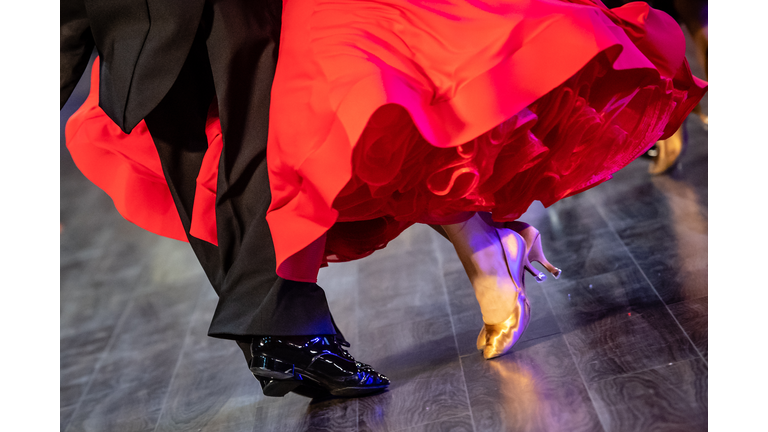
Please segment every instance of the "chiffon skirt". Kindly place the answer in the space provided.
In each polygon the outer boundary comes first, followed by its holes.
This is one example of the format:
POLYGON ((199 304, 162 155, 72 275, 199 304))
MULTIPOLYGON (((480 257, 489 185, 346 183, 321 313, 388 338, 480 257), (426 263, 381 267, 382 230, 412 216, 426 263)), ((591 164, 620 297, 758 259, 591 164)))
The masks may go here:
MULTIPOLYGON (((405 0, 285 0, 278 64, 272 88, 268 157, 272 202, 267 217, 274 241, 278 274, 286 279, 314 281, 319 267, 327 262, 359 259, 384 246, 413 223, 449 224, 464 221, 477 211, 490 212, 496 221, 515 221, 536 199, 546 206, 601 183, 660 140, 675 132, 706 91, 706 83, 692 76, 684 56, 685 44, 681 29, 671 17, 637 2, 610 10, 596 0, 425 1, 405 0)), ((67 143, 75 161, 85 175, 111 195, 119 211, 130 220, 158 234, 181 239, 185 238, 148 132, 141 124, 129 136, 120 132, 97 106, 97 86, 92 85, 92 95, 67 125, 67 143)), ((215 200, 218 157, 223 144, 214 105, 208 123, 209 149, 200 172, 190 234, 216 244, 215 200)))

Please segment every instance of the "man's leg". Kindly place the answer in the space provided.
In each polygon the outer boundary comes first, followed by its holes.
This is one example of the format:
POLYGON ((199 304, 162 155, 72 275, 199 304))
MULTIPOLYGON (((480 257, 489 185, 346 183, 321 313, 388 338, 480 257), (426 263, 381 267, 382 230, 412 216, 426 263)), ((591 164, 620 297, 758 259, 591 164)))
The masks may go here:
MULTIPOLYGON (((237 339, 254 335, 331 335, 336 334, 323 291, 317 285, 284 280, 275 274, 275 256, 270 233, 265 218, 270 199, 265 154, 270 79, 264 88, 258 88, 252 98, 255 105, 267 105, 266 109, 257 111, 258 115, 251 115, 246 137, 225 135, 225 150, 230 158, 222 157, 218 186, 219 204, 216 209, 219 247, 188 235, 188 239, 220 299, 209 332, 214 337, 237 339), (232 165, 226 165, 226 160, 247 161, 232 176, 232 165)), ((185 231, 189 231, 197 177, 208 144, 205 132, 207 114, 215 93, 206 47, 202 42, 206 32, 203 27, 177 80, 166 96, 145 120, 158 150, 169 187, 176 203, 185 231)), ((248 94, 239 94, 241 99, 248 103, 248 94)))
POLYGON ((205 10, 202 24, 187 60, 174 85, 156 108, 145 120, 158 150, 166 178, 192 247, 220 298, 209 331, 210 336, 237 340, 253 372, 260 380, 266 394, 279 396, 310 379, 313 384, 340 396, 356 395, 385 388, 389 381, 368 367, 359 365, 343 348, 344 342, 332 320, 324 292, 315 284, 284 280, 276 276, 274 250, 265 217, 270 200, 266 161, 266 148, 270 89, 276 61, 276 43, 279 33, 279 1, 276 10, 278 19, 255 12, 253 3, 220 1, 205 10), (218 247, 190 236, 189 231, 196 180, 207 146, 205 120, 215 93, 218 101, 224 139, 224 147, 219 168, 216 208, 218 247), (315 363, 318 354, 330 360, 315 363))

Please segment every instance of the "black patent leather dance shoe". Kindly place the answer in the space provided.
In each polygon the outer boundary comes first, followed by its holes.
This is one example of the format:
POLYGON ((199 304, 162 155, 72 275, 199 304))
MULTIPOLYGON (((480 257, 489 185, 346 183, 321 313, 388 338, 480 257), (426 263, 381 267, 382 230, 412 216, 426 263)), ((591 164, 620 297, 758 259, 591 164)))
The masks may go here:
POLYGON ((355 397, 383 391, 389 386, 389 378, 375 371, 371 366, 357 361, 345 349, 349 344, 332 336, 265 336, 254 338, 249 345, 249 351, 246 355, 251 372, 259 381, 266 396, 283 396, 290 391, 308 397, 322 397, 328 394, 339 397, 355 397))

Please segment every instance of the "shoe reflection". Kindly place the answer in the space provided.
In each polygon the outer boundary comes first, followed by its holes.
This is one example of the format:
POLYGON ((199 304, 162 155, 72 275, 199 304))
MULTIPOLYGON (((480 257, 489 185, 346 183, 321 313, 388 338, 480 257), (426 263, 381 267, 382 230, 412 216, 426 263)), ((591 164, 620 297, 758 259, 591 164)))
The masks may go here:
POLYGON ((541 403, 533 373, 527 369, 524 365, 506 359, 506 362, 502 360, 487 362, 488 366, 495 377, 495 382, 499 383, 499 394, 498 403, 504 407, 504 412, 513 413, 527 413, 528 418, 533 418, 538 417, 534 414, 541 409, 541 403))

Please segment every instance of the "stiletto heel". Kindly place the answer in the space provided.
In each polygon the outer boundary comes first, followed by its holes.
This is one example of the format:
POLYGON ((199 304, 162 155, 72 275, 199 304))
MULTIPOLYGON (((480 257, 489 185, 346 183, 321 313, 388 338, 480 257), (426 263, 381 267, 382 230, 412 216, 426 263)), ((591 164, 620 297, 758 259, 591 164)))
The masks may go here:
POLYGON ((511 229, 521 235, 525 241, 526 245, 526 250, 525 269, 540 283, 546 280, 546 275, 534 268, 531 264, 532 260, 538 262, 556 279, 560 277, 562 270, 556 267, 549 262, 544 255, 539 231, 531 225, 520 221, 505 223, 506 227, 511 229))
POLYGON ((529 261, 534 261, 538 262, 545 267, 550 274, 556 279, 560 279, 559 278, 562 272, 562 270, 556 267, 549 262, 546 258, 543 252, 540 235, 538 231, 535 228, 531 227, 536 233, 534 241, 529 253, 528 257, 529 261))
POLYGON ((525 260, 524 269, 530 273, 538 283, 541 283, 547 279, 547 276, 542 272, 532 266, 529 257, 526 257, 525 260))

